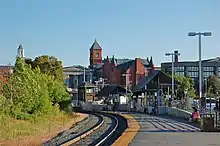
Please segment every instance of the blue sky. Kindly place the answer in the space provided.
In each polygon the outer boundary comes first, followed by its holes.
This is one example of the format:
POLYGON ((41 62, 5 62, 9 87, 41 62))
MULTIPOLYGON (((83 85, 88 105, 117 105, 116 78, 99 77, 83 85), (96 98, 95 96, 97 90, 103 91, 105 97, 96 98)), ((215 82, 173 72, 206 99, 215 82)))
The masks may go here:
POLYGON ((17 51, 18 45, 22 44, 25 49, 25 56, 32 58, 41 55, 52 55, 57 57, 62 60, 65 66, 77 64, 88 65, 89 61, 88 57, 89 53, 89 49, 96 37, 103 49, 103 56, 112 56, 113 54, 118 58, 132 58, 139 57, 144 58, 152 56, 156 65, 160 65, 161 61, 168 61, 172 58, 164 56, 165 52, 170 52, 178 49, 181 55, 180 60, 198 60, 198 39, 195 37, 188 37, 187 34, 190 31, 212 31, 212 37, 203 38, 202 45, 203 48, 202 53, 202 58, 208 58, 220 56, 220 0, 5 0, 1 0, 0 5, 0 64, 7 64, 14 61, 17 51))

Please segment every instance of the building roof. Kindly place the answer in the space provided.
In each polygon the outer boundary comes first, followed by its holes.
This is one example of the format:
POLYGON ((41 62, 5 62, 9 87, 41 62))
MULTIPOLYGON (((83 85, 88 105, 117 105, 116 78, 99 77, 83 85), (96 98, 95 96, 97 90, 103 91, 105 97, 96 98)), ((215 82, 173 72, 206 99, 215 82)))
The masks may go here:
POLYGON ((98 50, 102 50, 101 46, 99 44, 96 39, 95 40, 90 49, 91 50, 95 50, 93 49, 98 50))
POLYGON ((135 60, 132 60, 118 65, 115 67, 119 70, 126 70, 130 68, 135 62, 135 60))
MULTIPOLYGON (((216 62, 220 63, 220 57, 217 57, 215 58, 203 60, 203 62, 216 62)), ((198 61, 197 60, 197 62, 198 62, 198 61)))
POLYGON ((145 85, 149 84, 152 79, 153 81, 154 77, 156 77, 159 73, 160 72, 156 70, 151 72, 149 72, 151 73, 147 75, 149 76, 146 76, 140 80, 140 82, 135 86, 133 90, 137 90, 140 89, 145 88, 145 85))
POLYGON ((77 65, 75 66, 64 67, 63 69, 63 73, 66 75, 83 75, 84 73, 84 68, 85 68, 85 73, 86 75, 91 74, 92 74, 92 70, 88 68, 82 66, 80 65, 77 65))
MULTIPOLYGON (((106 86, 100 90, 96 96, 99 97, 107 97, 111 94, 122 94, 126 93, 126 89, 119 85, 108 85, 106 86)), ((129 89, 127 92, 130 93, 129 89)))
MULTIPOLYGON (((118 59, 114 58, 114 62, 118 65, 128 62, 135 60, 133 59, 125 59, 127 58, 123 59, 118 59)), ((149 61, 148 59, 141 59, 141 62, 146 66, 148 66, 150 62, 149 61)), ((108 58, 111 63, 113 58, 110 58, 106 57, 108 58)), ((101 61, 103 62, 106 60, 101 61)))
MULTIPOLYGON (((126 70, 132 66, 135 62, 135 60, 131 60, 120 64, 116 66, 118 70, 122 70, 122 69, 126 70)), ((149 60, 147 59, 141 59, 141 63, 145 66, 143 67, 151 67, 150 64, 149 60)), ((152 61, 152 56, 151 58, 151 63, 152 61)))
POLYGON ((24 49, 22 45, 20 44, 18 48, 18 50, 24 49))
MULTIPOLYGON (((204 59, 203 58, 202 63, 220 63, 220 57, 216 57, 217 58, 206 59, 204 59)), ((199 61, 178 61, 178 63, 199 63, 199 61)), ((161 64, 170 64, 173 62, 164 62, 161 64)))
POLYGON ((0 69, 12 69, 13 67, 14 66, 4 65, 0 65, 0 69))
POLYGON ((76 65, 72 66, 64 67, 63 70, 65 72, 72 72, 77 71, 75 72, 80 71, 84 71, 84 67, 86 71, 87 70, 90 70, 88 68, 80 65, 76 65))
MULTIPOLYGON (((133 90, 136 91, 144 89, 146 85, 148 85, 155 77, 159 75, 161 76, 161 80, 160 83, 164 84, 171 85, 171 82, 172 78, 163 72, 159 70, 153 70, 155 71, 151 71, 148 75, 149 76, 146 76, 140 80, 140 82, 135 86, 133 90)), ((177 83, 176 80, 175 83, 177 83)))
POLYGON ((15 66, 5 65, 0 65, 1 70, 2 69, 7 68, 5 69, 9 68, 13 68, 15 66))

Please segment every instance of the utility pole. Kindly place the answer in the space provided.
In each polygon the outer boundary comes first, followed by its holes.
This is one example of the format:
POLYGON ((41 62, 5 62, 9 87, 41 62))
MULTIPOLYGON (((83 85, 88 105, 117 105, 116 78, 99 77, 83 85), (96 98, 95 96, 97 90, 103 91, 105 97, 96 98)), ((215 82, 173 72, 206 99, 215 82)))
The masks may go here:
POLYGON ((179 53, 174 51, 173 53, 165 53, 165 56, 171 56, 172 58, 172 100, 174 100, 175 91, 173 90, 175 90, 174 87, 174 58, 175 56, 179 56, 181 54, 179 53))

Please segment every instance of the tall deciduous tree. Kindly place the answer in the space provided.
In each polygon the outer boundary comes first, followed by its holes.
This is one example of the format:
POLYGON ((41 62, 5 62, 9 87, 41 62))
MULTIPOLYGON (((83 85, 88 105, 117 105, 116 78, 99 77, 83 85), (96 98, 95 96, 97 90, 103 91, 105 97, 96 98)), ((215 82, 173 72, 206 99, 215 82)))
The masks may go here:
POLYGON ((11 114, 17 118, 23 117, 22 115, 30 114, 37 115, 47 113, 51 111, 52 107, 52 103, 49 96, 47 82, 48 78, 46 74, 41 73, 39 68, 32 70, 30 66, 27 66, 21 58, 18 58, 16 62, 14 74, 10 77, 8 84, 5 85, 3 91, 4 96, 8 99, 10 104, 11 114))
POLYGON ((36 57, 35 60, 31 61, 31 59, 26 59, 25 61, 26 63, 31 65, 33 69, 34 68, 39 67, 41 71, 42 72, 49 75, 53 75, 55 78, 56 79, 63 82, 64 80, 64 78, 62 62, 57 59, 56 57, 52 56, 43 55, 43 56, 36 57))
POLYGON ((192 79, 184 76, 179 75, 175 75, 175 81, 176 79, 179 83, 179 85, 177 87, 177 96, 180 97, 184 97, 184 91, 187 90, 187 95, 191 97, 195 97, 195 94, 194 83, 192 79))
POLYGON ((48 113, 52 111, 53 106, 61 103, 70 97, 68 93, 65 90, 64 84, 53 76, 41 72, 39 66, 32 69, 30 65, 27 65, 23 59, 17 57, 16 63, 14 69, 15 71, 10 78, 8 83, 3 87, 3 95, 7 101, 7 105, 9 109, 11 115, 17 118, 21 118, 25 119, 26 116, 31 115, 39 115, 48 113))
POLYGON ((209 76, 207 79, 207 85, 208 93, 209 95, 213 95, 220 94, 220 79, 215 75, 211 75, 213 76, 209 76))

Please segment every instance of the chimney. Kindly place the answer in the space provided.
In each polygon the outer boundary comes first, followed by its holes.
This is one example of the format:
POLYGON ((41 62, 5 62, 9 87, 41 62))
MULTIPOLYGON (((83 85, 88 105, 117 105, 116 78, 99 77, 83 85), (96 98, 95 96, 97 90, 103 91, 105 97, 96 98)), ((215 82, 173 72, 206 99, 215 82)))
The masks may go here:
POLYGON ((175 53, 174 58, 174 62, 177 63, 178 63, 178 51, 174 51, 174 55, 175 53))
POLYGON ((141 58, 135 58, 135 63, 134 78, 132 80, 132 84, 133 86, 137 85, 139 78, 140 74, 141 76, 142 67, 143 67, 141 62, 141 58))
POLYGON ((136 65, 141 62, 141 58, 135 58, 135 61, 136 65))
POLYGON ((151 70, 154 70, 154 66, 152 56, 151 56, 149 64, 151 68, 151 70))
POLYGON ((136 72, 138 72, 140 67, 141 61, 141 59, 139 58, 135 58, 135 66, 136 72))

